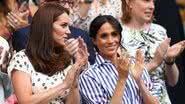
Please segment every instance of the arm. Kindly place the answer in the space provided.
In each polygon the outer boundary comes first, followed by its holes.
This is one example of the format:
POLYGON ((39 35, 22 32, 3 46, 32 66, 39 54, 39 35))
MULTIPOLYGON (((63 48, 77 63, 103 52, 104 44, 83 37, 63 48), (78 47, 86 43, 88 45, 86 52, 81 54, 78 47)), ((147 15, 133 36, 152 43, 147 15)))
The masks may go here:
POLYGON ((178 81, 179 76, 179 72, 178 68, 175 63, 173 65, 169 65, 165 64, 165 76, 167 83, 171 86, 175 86, 178 81))
MULTIPOLYGON (((159 104, 159 103, 155 97, 153 96, 152 95, 147 88, 146 88, 142 79, 141 76, 143 73, 144 65, 144 56, 143 58, 141 50, 137 50, 136 55, 136 62, 134 67, 131 71, 134 78, 140 90, 140 92, 142 96, 144 103, 145 104, 159 104)), ((143 74, 147 74, 147 72, 146 72, 143 74)), ((150 76, 145 76, 148 77, 150 76)))
POLYGON ((120 80, 118 79, 114 93, 111 100, 111 104, 122 104, 122 99, 124 92, 126 83, 126 79, 124 80, 120 80))
POLYGON ((185 40, 184 40, 182 41, 181 41, 168 48, 168 49, 165 56, 164 60, 166 61, 165 64, 165 70, 164 68, 165 72, 165 77, 167 81, 167 83, 171 86, 175 86, 178 81, 179 73, 178 67, 177 67, 175 63, 173 63, 176 57, 180 55, 183 51, 185 47, 185 40), (171 63, 172 61, 172 64, 167 65, 167 63, 171 63))
POLYGON ((32 88, 31 77, 27 73, 20 71, 14 69, 11 73, 12 82, 14 87, 15 93, 17 97, 19 103, 22 104, 44 104, 48 103, 52 100, 60 95, 64 95, 66 90, 71 88, 75 81, 74 80, 75 77, 78 69, 76 64, 74 64, 73 66, 72 64, 72 69, 69 70, 65 79, 63 82, 55 87, 49 89, 49 90, 41 92, 34 94, 32 92, 32 88), (24 83, 22 83, 22 79, 24 79, 24 83))
POLYGON ((146 69, 147 67, 148 72, 152 72, 154 70, 160 65, 162 64, 163 60, 169 46, 170 42, 170 38, 166 38, 157 48, 155 54, 154 52, 154 57, 153 58, 150 62, 146 64, 146 69))
POLYGON ((128 77, 129 69, 129 65, 130 61, 129 58, 129 54, 124 51, 121 49, 121 52, 120 57, 118 57, 116 61, 112 62, 115 63, 116 67, 117 67, 118 75, 118 79, 114 93, 111 100, 111 104, 122 104, 122 99, 125 89, 126 81, 128 77))
POLYGON ((139 86, 140 92, 143 98, 144 104, 159 104, 159 101, 157 100, 158 99, 151 95, 150 91, 149 93, 149 89, 148 91, 144 84, 143 80, 138 80, 140 81, 136 81, 137 85, 139 86))
POLYGON ((75 104, 80 104, 80 97, 78 85, 79 76, 81 72, 82 71, 84 70, 84 66, 87 65, 88 61, 88 54, 87 47, 82 38, 80 37, 78 38, 79 44, 79 48, 77 52, 76 52, 74 56, 75 58, 75 66, 73 67, 77 68, 77 72, 75 76, 75 80, 73 85, 71 89, 69 94, 65 100, 65 104, 73 104, 75 101, 75 104), (71 100, 72 99, 74 100, 71 100))
POLYGON ((153 60, 152 60, 148 63, 146 64, 146 68, 150 74, 150 72, 151 72, 158 67, 161 63, 158 63, 157 60, 156 62, 154 58, 153 60))
POLYGON ((29 75, 25 73, 20 71, 14 70, 12 73, 12 82, 14 87, 15 93, 17 97, 19 104, 45 104, 47 103, 56 97, 64 93, 65 90, 67 90, 67 86, 65 82, 55 87, 41 93, 36 94, 32 94, 32 85, 31 80, 29 75), (22 79, 24 79, 24 83, 22 83, 22 79))
POLYGON ((74 104, 75 101, 75 104, 80 104, 80 99, 79 88, 77 87, 73 87, 70 91, 70 92, 66 99, 65 100, 65 104, 74 104), (72 100, 71 101, 71 99, 72 99, 72 100))

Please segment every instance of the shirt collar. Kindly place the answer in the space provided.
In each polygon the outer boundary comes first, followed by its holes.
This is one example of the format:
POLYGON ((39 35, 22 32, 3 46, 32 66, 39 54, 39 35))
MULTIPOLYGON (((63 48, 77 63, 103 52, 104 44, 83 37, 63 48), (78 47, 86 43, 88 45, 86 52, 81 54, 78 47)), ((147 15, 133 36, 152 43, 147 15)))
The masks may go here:
POLYGON ((96 59, 95 64, 99 65, 97 66, 107 63, 111 63, 111 61, 104 58, 100 55, 101 54, 96 53, 96 59))

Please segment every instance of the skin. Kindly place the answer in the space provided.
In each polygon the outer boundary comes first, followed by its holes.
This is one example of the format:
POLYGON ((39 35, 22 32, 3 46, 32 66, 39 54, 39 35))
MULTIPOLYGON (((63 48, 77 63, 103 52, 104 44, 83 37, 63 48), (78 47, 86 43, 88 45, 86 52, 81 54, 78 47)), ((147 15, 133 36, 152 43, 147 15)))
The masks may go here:
MULTIPOLYGON (((75 62, 72 66, 71 70, 68 72, 66 77, 64 81, 60 84, 46 91, 44 91, 40 93, 32 94, 32 89, 31 76, 26 73, 17 70, 13 70, 11 74, 12 81, 17 99, 18 99, 19 104, 44 104, 48 103, 55 98, 64 93, 64 91, 70 88, 71 88, 71 90, 65 101, 66 101, 66 104, 70 104, 71 103, 67 100, 69 96, 70 97, 76 97, 75 101, 76 103, 80 102, 79 100, 79 96, 74 96, 77 95, 78 95, 78 93, 75 88, 74 86, 76 86, 77 82, 76 83, 76 78, 78 78, 79 74, 82 70, 83 69, 82 66, 86 64, 88 59, 86 58, 88 57, 87 48, 85 44, 81 38, 79 38, 77 39, 79 44, 78 47, 79 47, 77 51, 75 53, 74 57, 76 61, 75 62), (24 79, 24 83, 22 83, 22 79, 24 79), (70 93, 74 93, 73 95, 70 93)), ((62 13, 53 24, 53 39, 58 43, 61 45, 67 46, 69 46, 65 44, 66 38, 68 34, 69 36, 70 31, 69 30, 69 17, 66 13, 62 13)), ((68 45, 70 45, 73 43, 71 42, 72 43, 68 45)))
POLYGON ((131 27, 137 29, 142 29, 148 27, 148 24, 145 24, 150 21, 153 15, 154 9, 155 8, 154 5, 154 1, 152 0, 126 0, 129 2, 129 6, 131 9, 131 21, 127 24, 131 27))
MULTIPOLYGON (((130 9, 131 7, 131 20, 126 25, 131 28, 138 30, 148 29, 150 25, 154 10, 155 6, 154 5, 154 0, 127 0, 127 4, 128 2, 130 9)), ((172 46, 170 46, 170 38, 166 38, 160 45, 156 50, 154 58, 148 63, 146 65, 147 68, 149 72, 150 72, 157 68, 163 61, 163 59, 164 59, 169 62, 174 61, 177 56, 181 54, 184 49, 185 45, 185 41, 181 41, 177 43, 172 46), (174 51, 175 48, 178 51, 174 51)), ((171 86, 175 86, 178 80, 179 74, 178 68, 177 68, 176 64, 172 64, 174 65, 165 65, 165 77, 167 81, 167 83, 171 86)))
MULTIPOLYGON (((111 60, 112 63, 115 64, 116 67, 118 72, 118 79, 115 90, 112 97, 111 102, 111 104, 122 104, 122 97, 124 93, 126 81, 128 77, 129 70, 130 64, 129 57, 128 53, 124 52, 123 51, 120 55, 120 57, 118 57, 117 52, 120 45, 120 36, 111 25, 111 24, 107 22, 101 26, 96 35, 96 39, 92 38, 93 44, 98 47, 99 53, 99 54, 105 58, 106 59, 111 60)), ((130 70, 132 71, 132 74, 138 85, 140 90, 143 97, 143 100, 145 104, 155 104, 159 102, 150 94, 150 93, 146 88, 141 77, 144 67, 144 59, 142 55, 142 52, 139 50, 136 55, 136 65, 134 66, 134 70, 130 70)))
POLYGON ((93 43, 97 46, 99 50, 99 54, 106 58, 106 59, 113 60, 113 59, 116 55, 118 47, 119 47, 120 37, 117 33, 112 27, 109 23, 106 23, 102 25, 97 34, 96 39, 93 40, 93 43))
POLYGON ((68 15, 65 13, 61 15, 56 19, 58 20, 53 23, 53 37, 55 41, 56 42, 61 45, 65 46, 65 49, 69 51, 71 55, 74 55, 78 50, 78 46, 79 44, 78 39, 67 39, 68 35, 71 33, 69 29, 69 24, 70 20, 68 15))

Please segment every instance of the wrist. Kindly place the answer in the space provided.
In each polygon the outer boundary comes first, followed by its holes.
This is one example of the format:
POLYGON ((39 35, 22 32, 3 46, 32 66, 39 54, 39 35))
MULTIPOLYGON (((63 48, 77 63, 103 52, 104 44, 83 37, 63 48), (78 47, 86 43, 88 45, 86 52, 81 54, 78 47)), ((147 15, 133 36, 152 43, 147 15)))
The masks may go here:
POLYGON ((136 80, 136 83, 140 86, 144 83, 142 79, 138 79, 140 80, 136 80))
POLYGON ((118 84, 125 85, 126 84, 126 80, 124 80, 118 79, 118 84))
POLYGON ((171 59, 171 60, 164 59, 165 64, 168 65, 173 65, 175 63, 175 59, 171 59))
POLYGON ((160 65, 161 63, 154 61, 153 61, 149 64, 151 64, 151 68, 154 69, 160 65))

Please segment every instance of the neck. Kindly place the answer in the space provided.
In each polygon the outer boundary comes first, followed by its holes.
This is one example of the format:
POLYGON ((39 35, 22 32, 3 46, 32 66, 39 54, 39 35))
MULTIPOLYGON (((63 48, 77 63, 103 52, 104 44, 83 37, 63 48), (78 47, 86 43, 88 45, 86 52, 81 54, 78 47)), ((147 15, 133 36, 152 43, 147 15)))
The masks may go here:
POLYGON ((103 55, 100 53, 101 56, 105 59, 109 60, 114 64, 116 64, 117 60, 116 62, 117 56, 117 54, 111 56, 107 56, 103 55))
POLYGON ((145 22, 141 21, 138 21, 133 19, 133 21, 132 19, 129 23, 125 24, 130 28, 138 30, 143 30, 148 28, 150 23, 145 22))

